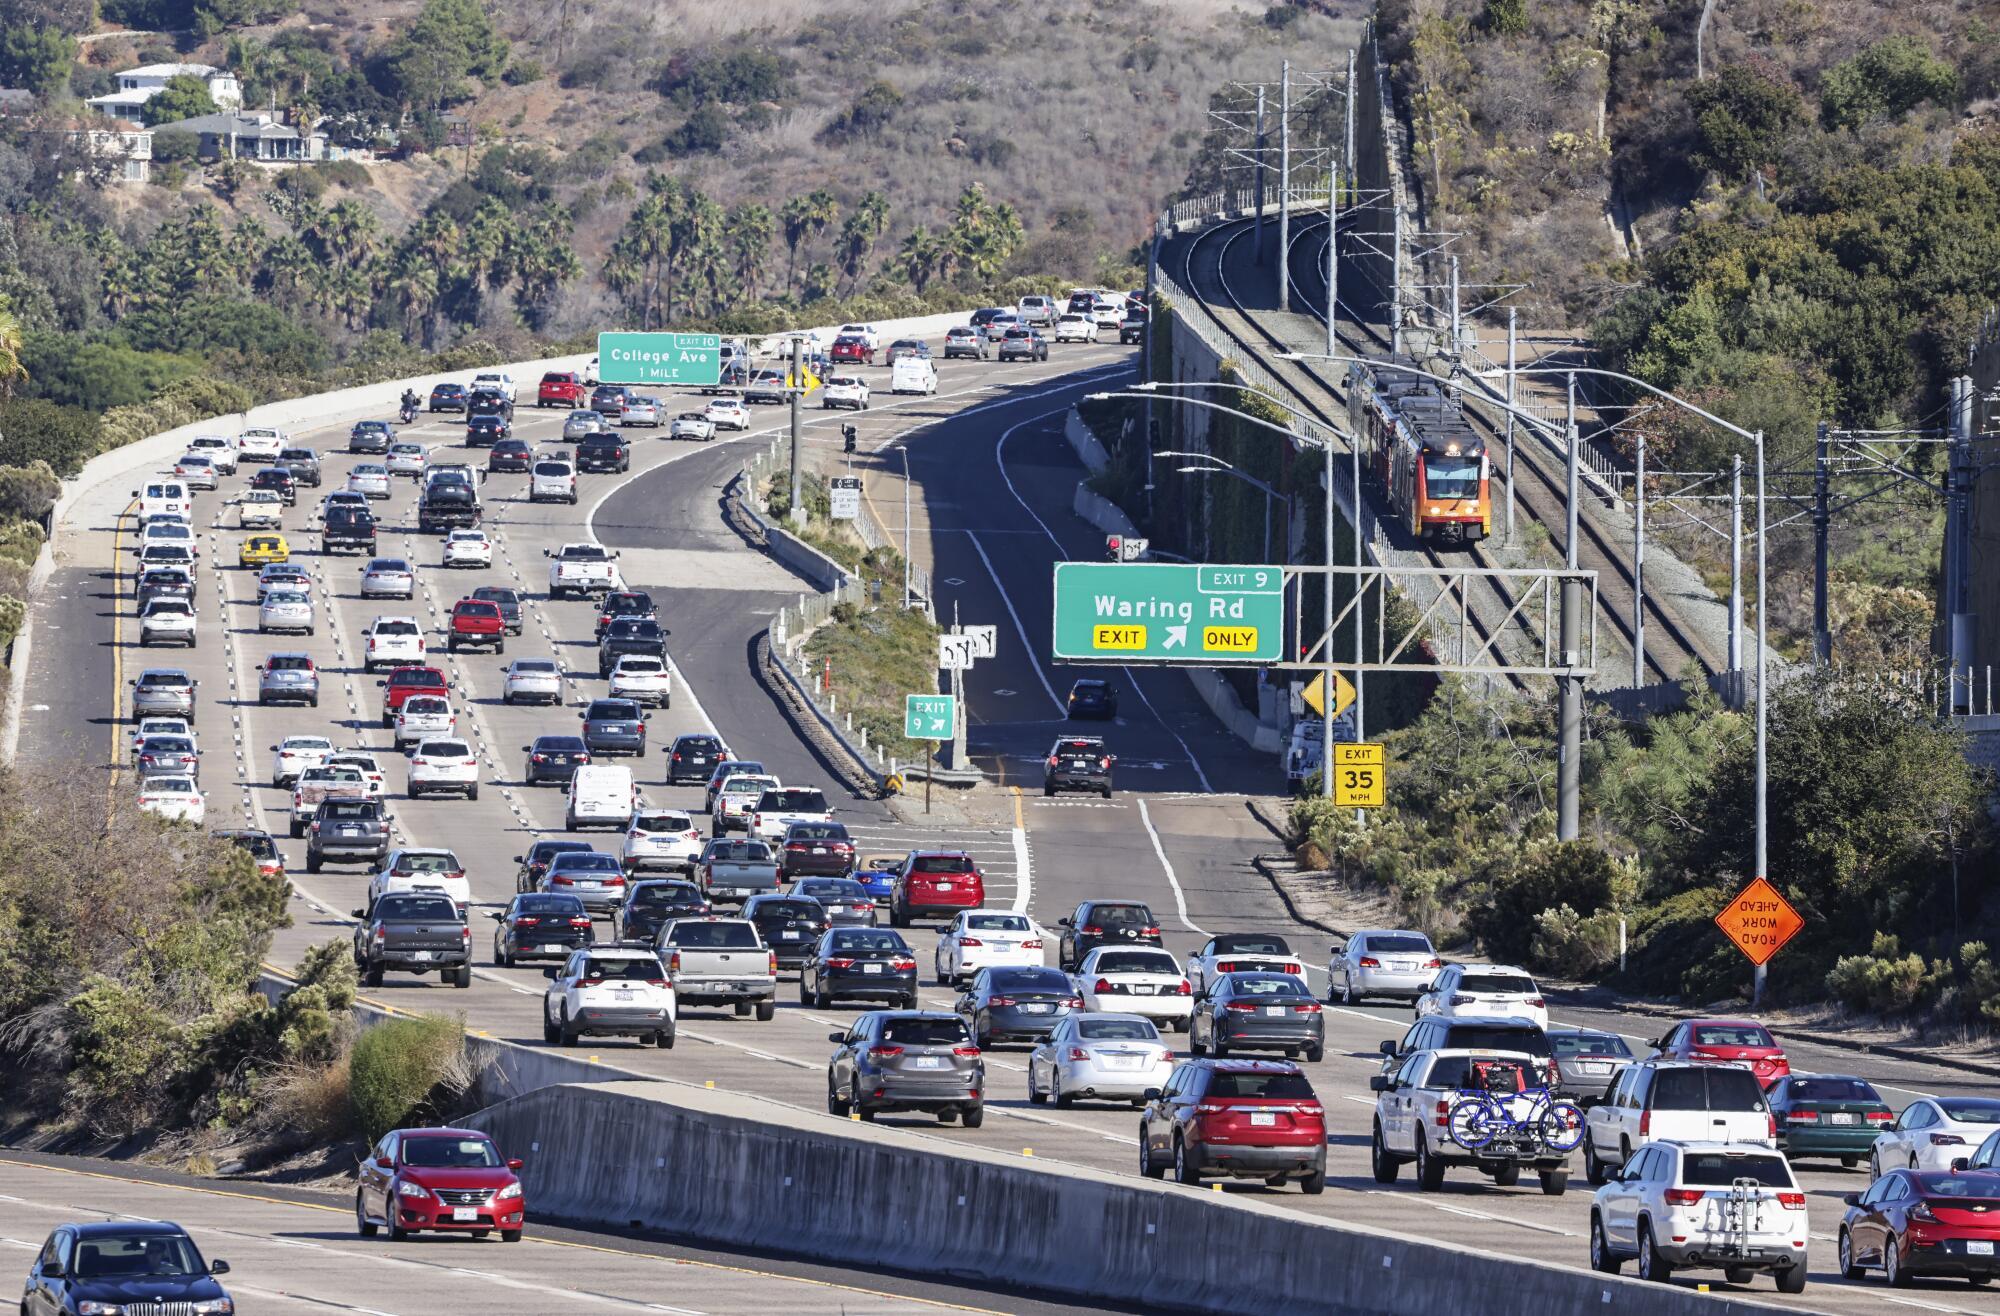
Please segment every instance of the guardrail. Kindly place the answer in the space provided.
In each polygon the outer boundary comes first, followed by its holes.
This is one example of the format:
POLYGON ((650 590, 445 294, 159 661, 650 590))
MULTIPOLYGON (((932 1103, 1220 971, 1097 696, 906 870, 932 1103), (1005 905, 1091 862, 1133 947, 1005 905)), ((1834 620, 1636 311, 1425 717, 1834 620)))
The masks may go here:
MULTIPOLYGON (((744 467, 747 491, 759 491, 767 475, 781 467, 788 470, 787 438, 781 435, 773 437, 763 450, 754 453, 744 467)), ((876 517, 871 503, 864 499, 858 517, 850 523, 866 549, 871 552, 886 547, 908 559, 902 547, 876 517)), ((910 560, 908 566, 911 595, 929 616, 935 617, 930 571, 910 560)))

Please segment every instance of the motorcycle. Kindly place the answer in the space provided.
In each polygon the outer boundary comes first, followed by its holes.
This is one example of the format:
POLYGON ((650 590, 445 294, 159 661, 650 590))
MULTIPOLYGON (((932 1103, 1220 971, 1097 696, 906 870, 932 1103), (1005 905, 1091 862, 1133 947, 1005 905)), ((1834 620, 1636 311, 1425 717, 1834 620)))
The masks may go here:
POLYGON ((418 413, 418 408, 416 402, 404 401, 400 410, 400 419, 403 424, 413 423, 418 413))

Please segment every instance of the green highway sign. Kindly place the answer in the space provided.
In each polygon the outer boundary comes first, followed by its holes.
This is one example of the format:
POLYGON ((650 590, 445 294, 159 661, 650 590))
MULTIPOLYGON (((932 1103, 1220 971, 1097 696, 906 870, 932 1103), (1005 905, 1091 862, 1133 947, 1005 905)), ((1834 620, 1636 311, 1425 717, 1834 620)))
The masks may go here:
POLYGON ((598 376, 602 383, 642 386, 713 386, 719 382, 721 367, 721 337, 714 334, 650 332, 605 332, 598 335, 598 376))
POLYGON ((955 696, 948 694, 907 694, 906 699, 904 737, 910 739, 953 740, 956 721, 955 696))
POLYGON ((1058 661, 1121 664, 1139 662, 1183 663, 1208 666, 1266 664, 1281 661, 1284 641, 1284 573, 1281 567, 1188 564, 1059 562, 1055 565, 1053 657, 1058 661))

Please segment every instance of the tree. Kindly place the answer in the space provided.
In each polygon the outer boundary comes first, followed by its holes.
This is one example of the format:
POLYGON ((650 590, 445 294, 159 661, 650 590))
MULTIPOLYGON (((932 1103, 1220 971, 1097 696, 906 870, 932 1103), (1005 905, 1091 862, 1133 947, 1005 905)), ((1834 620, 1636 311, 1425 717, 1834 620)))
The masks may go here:
POLYGON ((724 223, 724 235, 730 253, 732 272, 740 294, 754 299, 775 230, 774 218, 768 207, 757 203, 741 203, 729 211, 724 223))
POLYGON ((390 46, 385 62, 390 79, 403 105, 435 111, 467 97, 466 78, 490 82, 498 78, 506 65, 509 47, 477 0, 426 0, 424 7, 403 37, 390 46))
POLYGON ((1788 136, 1805 121, 1801 96, 1781 72, 1761 62, 1724 65, 1716 77, 1690 85, 1686 96, 1695 116, 1697 148, 1692 157, 1696 165, 1738 180, 1781 159, 1788 136))
POLYGON ((836 245, 836 258, 842 271, 846 275, 850 291, 858 281, 860 270, 888 225, 889 208, 886 196, 880 190, 870 190, 860 201, 844 223, 836 245))
POLYGON ((1956 69, 1935 57, 1917 37, 1892 35, 1825 72, 1821 88, 1822 119, 1830 130, 1853 129, 1877 117, 1899 117, 1925 101, 1949 106, 1956 98, 1959 84, 1956 69))
POLYGON ((145 102, 141 110, 143 121, 149 126, 177 123, 189 119, 216 113, 217 107, 204 80, 190 75, 178 75, 168 79, 162 89, 145 102))
POLYGON ((854 139, 873 139, 886 126, 893 114, 904 102, 904 96, 899 89, 887 81, 877 80, 870 84, 850 106, 826 125, 818 135, 821 142, 835 145, 854 139))
POLYGON ((990 282, 1021 242, 1023 231, 1018 215, 1009 204, 1003 203, 996 207, 988 201, 983 184, 974 181, 966 187, 955 204, 952 222, 943 239, 943 258, 940 262, 940 272, 947 274, 958 269, 967 269, 983 281, 990 282))
POLYGON ((787 200, 781 209, 780 216, 783 227, 784 240, 788 250, 788 258, 785 288, 788 295, 792 287, 794 272, 799 248, 808 233, 812 214, 812 203, 808 197, 800 196, 787 200))
POLYGON ((21 354, 23 342, 21 325, 11 309, 0 299, 0 397, 12 397, 15 383, 25 375, 21 361, 21 354))
POLYGON ((10 23, 0 29, 0 82, 44 96, 61 88, 67 81, 75 60, 77 44, 70 35, 51 27, 10 23))
POLYGON ((1482 24, 1487 31, 1497 36, 1516 36, 1526 33, 1529 27, 1526 0, 1486 0, 1482 16, 1482 24))
POLYGON ((728 116, 714 104, 703 104, 694 110, 678 128, 667 134, 662 145, 672 155, 681 156, 719 152, 725 144, 730 125, 728 116))
POLYGON ((896 270, 911 283, 915 292, 921 296, 940 269, 944 246, 926 225, 917 225, 905 238, 892 262, 896 270))

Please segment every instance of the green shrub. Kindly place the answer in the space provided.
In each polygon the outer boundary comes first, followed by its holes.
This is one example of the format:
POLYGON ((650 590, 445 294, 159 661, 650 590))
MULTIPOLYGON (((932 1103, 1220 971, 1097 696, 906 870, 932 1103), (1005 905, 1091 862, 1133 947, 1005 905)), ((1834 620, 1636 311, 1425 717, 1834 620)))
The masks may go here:
POLYGON ((23 519, 0 519, 0 561, 10 561, 25 567, 34 563, 45 541, 44 533, 37 523, 23 519))
POLYGON ((8 595, 0 595, 0 650, 13 643, 25 621, 26 604, 24 600, 8 595))
POLYGON ((1491 956, 1511 962, 1528 958, 1533 951, 1540 914, 1559 907, 1569 911, 1571 919, 1594 915, 1611 903, 1617 866, 1610 857, 1590 841, 1552 842, 1510 874, 1495 876, 1484 904, 1474 910, 1471 926, 1491 956))
POLYGON ((546 75, 542 65, 531 58, 515 58, 502 74, 502 79, 507 85, 514 86, 528 85, 542 80, 546 75))
POLYGON ((64 406, 43 399, 0 399, 0 464, 10 468, 30 468, 43 463, 57 476, 74 475, 86 460, 98 451, 101 424, 96 416, 80 408, 64 406))
POLYGON ((466 1088, 464 1025, 457 1017, 426 1015, 390 1018, 368 1029, 357 1039, 351 1052, 349 1086, 355 1115, 365 1136, 372 1141, 392 1129, 434 1117, 449 1109, 466 1088))
POLYGON ((1537 970, 1577 978, 1593 977, 1617 961, 1620 917, 1614 910, 1603 910, 1587 917, 1580 915, 1566 903, 1540 912, 1534 919, 1529 962, 1537 970))
POLYGON ((1898 937, 1877 931, 1869 954, 1841 957, 1825 978, 1826 987, 1833 997, 1851 1009, 1880 1014, 1906 1012, 1931 999, 1949 975, 1949 966, 1940 962, 1927 967, 1921 955, 1914 952, 1902 954, 1898 937))
POLYGON ((1821 83, 1821 109, 1823 121, 1829 129, 1854 129, 1875 118, 1898 117, 1925 101, 1949 106, 1958 95, 1958 75, 1952 65, 1934 57, 1924 43, 1913 36, 1890 36, 1827 71, 1821 83))
POLYGON ((114 408, 104 414, 100 437, 100 450, 108 451, 176 427, 215 417, 246 412, 256 401, 255 395, 241 385, 197 375, 175 381, 149 402, 114 408))

